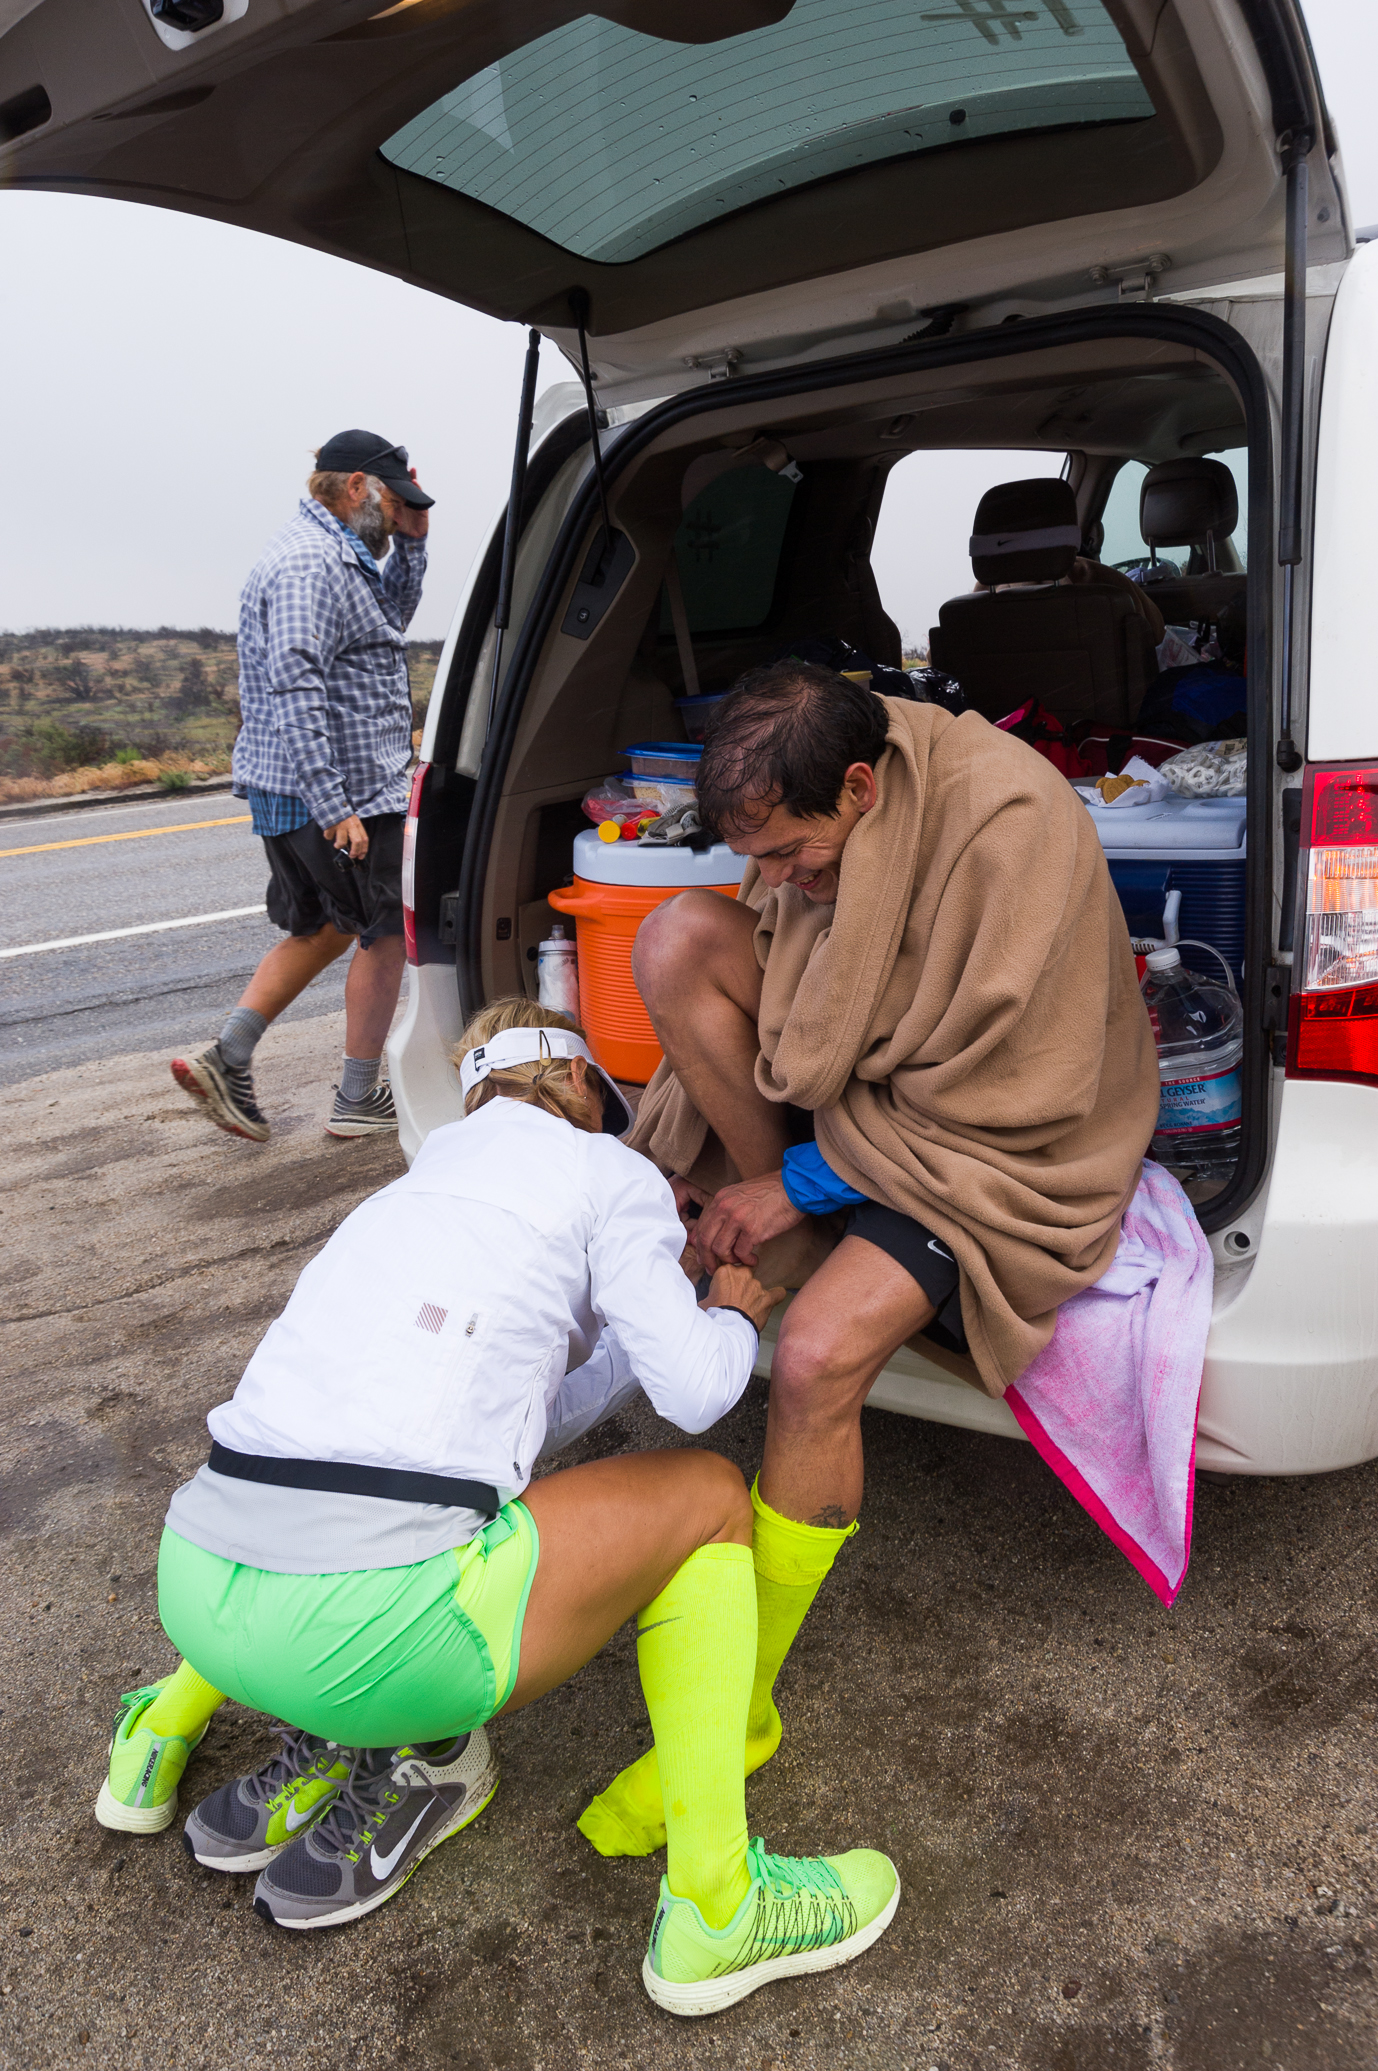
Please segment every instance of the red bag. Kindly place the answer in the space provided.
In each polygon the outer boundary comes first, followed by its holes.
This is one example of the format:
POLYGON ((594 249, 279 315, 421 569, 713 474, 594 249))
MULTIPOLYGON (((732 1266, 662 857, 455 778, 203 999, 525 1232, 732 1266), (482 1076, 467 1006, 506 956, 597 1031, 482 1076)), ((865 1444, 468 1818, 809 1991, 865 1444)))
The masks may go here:
POLYGON ((1030 745, 1070 780, 1082 780, 1093 774, 1066 728, 1036 700, 1031 701, 996 723, 999 729, 1009 732, 1030 745))

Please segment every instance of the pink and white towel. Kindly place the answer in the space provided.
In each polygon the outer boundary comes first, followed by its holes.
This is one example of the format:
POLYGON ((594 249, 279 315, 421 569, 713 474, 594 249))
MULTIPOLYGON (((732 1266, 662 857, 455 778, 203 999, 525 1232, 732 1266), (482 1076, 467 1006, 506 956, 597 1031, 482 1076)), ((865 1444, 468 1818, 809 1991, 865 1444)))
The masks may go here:
POLYGON ((1189 1560, 1197 1412, 1213 1291, 1213 1260, 1206 1238, 1178 1181, 1148 1160, 1126 1214, 1115 1261, 1101 1280, 1061 1307, 1052 1340, 1003 1398, 1043 1459, 1126 1556, 1164 1604, 1171 1605, 1181 1587, 1189 1560))

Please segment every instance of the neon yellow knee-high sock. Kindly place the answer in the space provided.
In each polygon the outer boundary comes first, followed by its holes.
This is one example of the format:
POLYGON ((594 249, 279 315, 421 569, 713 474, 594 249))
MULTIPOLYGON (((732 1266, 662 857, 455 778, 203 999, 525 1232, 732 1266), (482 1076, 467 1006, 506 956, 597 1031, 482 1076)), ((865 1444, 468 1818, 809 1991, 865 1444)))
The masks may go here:
POLYGON ((710 1927, 725 1926, 749 1890, 742 1751, 756 1646, 756 1611, 750 1551, 728 1542, 700 1547, 638 1618, 638 1664, 654 1733, 664 1793, 668 1884, 675 1895, 693 1899, 710 1927))
MULTIPOLYGON (((772 1757, 780 1742, 781 1724, 772 1694, 781 1666, 842 1544, 857 1530, 856 1524, 840 1529, 811 1526, 784 1518, 767 1504, 753 1484, 753 1548, 758 1618, 758 1640, 745 1747, 745 1775, 750 1775, 772 1757)), ((577 1825, 597 1851, 607 1856, 650 1854, 665 1843, 663 1796, 655 1747, 626 1769, 588 1806, 577 1825)))
POLYGON ((778 1747, 782 1728, 773 1693, 777 1676, 805 1618, 843 1543, 859 1529, 856 1523, 837 1529, 810 1525, 785 1518, 763 1501, 757 1482, 752 1485, 753 1525, 753 1555, 756 1577, 758 1613, 758 1649, 748 1722, 748 1773, 768 1760, 778 1747))
POLYGON ((190 1740, 202 1730, 209 1719, 225 1700, 224 1695, 207 1682, 184 1660, 153 1702, 138 1721, 140 1728, 146 1727, 158 1736, 175 1735, 190 1740))

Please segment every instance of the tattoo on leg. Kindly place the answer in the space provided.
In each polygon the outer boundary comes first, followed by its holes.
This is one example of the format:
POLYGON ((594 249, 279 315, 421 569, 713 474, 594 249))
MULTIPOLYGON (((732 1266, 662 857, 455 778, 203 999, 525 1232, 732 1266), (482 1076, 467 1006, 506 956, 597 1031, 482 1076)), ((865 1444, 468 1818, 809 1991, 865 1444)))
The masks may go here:
POLYGON ((823 1508, 807 1521, 814 1528, 839 1530, 845 1528, 851 1521, 842 1506, 831 1505, 823 1508))

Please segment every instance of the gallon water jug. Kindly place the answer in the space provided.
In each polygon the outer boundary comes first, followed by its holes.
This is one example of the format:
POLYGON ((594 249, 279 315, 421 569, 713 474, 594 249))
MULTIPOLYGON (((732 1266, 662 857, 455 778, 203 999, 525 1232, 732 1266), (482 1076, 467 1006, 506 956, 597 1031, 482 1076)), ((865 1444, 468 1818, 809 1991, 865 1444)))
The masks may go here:
POLYGON ((1142 989, 1157 1048, 1161 1090, 1159 1115, 1150 1150, 1157 1161, 1178 1171, 1189 1168, 1197 1179, 1227 1178, 1239 1151, 1241 1107, 1242 1007, 1223 959, 1226 984, 1205 982, 1183 966, 1177 947, 1155 950, 1147 956, 1142 989))
POLYGON ((538 945, 539 1000, 541 1004, 566 1014, 577 1021, 579 1014, 579 997, 576 947, 574 941, 567 938, 563 924, 557 921, 552 927, 551 935, 538 945))

